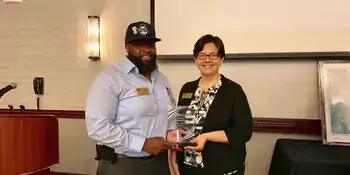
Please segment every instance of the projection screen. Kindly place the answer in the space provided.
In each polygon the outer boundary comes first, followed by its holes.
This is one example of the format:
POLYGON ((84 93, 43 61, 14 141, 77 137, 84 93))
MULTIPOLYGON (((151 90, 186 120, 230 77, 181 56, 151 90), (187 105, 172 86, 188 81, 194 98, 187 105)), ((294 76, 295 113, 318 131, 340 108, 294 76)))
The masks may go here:
POLYGON ((155 0, 154 11, 154 19, 157 35, 163 40, 157 44, 158 53, 168 55, 191 54, 194 44, 199 37, 205 34, 211 34, 219 36, 224 41, 227 53, 265 53, 288 52, 329 52, 348 51, 350 46, 350 0, 344 0, 246 0, 155 0))

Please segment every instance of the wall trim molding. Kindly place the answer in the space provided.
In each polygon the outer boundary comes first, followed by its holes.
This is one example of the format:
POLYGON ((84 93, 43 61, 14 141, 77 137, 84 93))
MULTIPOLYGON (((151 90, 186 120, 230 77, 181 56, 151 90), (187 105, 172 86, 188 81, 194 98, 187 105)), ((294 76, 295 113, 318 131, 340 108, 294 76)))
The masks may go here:
POLYGON ((89 175, 87 174, 83 174, 73 173, 63 172, 59 172, 51 171, 51 169, 50 168, 44 169, 36 172, 31 175, 89 175))
POLYGON ((321 136, 321 123, 320 119, 312 119, 290 118, 258 118, 254 117, 254 132, 260 132, 281 133, 286 133, 301 134, 312 135, 321 136))
MULTIPOLYGON (((299 134, 314 135, 321 136, 321 121, 318 119, 312 119, 290 118, 272 118, 258 117, 254 117, 254 132, 280 133, 288 133, 299 134)), ((28 109, 24 110, 14 109, 13 110, 7 109, 0 109, 0 115, 22 114, 25 115, 37 115, 48 114, 56 116, 57 118, 74 119, 85 119, 85 111, 79 110, 42 110, 28 109)))

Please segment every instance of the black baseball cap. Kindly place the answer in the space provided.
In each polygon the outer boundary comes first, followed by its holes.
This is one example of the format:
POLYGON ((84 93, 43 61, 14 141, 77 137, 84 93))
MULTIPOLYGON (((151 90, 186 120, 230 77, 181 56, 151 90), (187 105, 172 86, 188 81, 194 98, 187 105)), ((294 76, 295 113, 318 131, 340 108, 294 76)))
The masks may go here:
POLYGON ((135 22, 130 24, 127 29, 126 31, 125 40, 125 44, 133 41, 144 40, 152 40, 156 42, 161 41, 161 39, 157 38, 156 35, 154 27, 151 24, 141 21, 137 22, 135 22))

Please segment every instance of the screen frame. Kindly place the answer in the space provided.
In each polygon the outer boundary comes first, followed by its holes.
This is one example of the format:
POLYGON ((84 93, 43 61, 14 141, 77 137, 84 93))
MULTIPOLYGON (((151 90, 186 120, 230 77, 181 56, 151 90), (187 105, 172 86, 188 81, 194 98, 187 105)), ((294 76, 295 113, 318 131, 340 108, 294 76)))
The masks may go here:
MULTIPOLYGON (((225 60, 255 60, 259 61, 264 60, 314 60, 318 61, 327 60, 350 60, 350 51, 337 51, 335 52, 283 52, 261 53, 226 53, 225 60)), ((193 55, 189 54, 158 54, 158 60, 171 61, 184 61, 188 60, 193 61, 193 55)), ((150 22, 153 27, 155 27, 155 21, 156 23, 155 14, 155 0, 150 0, 150 22)))

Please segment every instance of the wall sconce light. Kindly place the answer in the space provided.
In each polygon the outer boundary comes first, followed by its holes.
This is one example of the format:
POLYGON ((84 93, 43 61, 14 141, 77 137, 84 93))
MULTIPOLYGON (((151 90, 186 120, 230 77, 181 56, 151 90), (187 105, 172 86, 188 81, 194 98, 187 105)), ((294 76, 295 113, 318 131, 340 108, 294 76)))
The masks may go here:
POLYGON ((89 21, 88 32, 89 42, 88 46, 89 50, 89 59, 96 61, 96 60, 100 60, 100 18, 97 16, 88 16, 89 21))
POLYGON ((22 0, 3 0, 3 3, 18 3, 22 2, 22 0))

